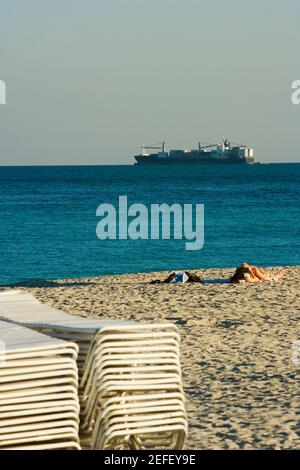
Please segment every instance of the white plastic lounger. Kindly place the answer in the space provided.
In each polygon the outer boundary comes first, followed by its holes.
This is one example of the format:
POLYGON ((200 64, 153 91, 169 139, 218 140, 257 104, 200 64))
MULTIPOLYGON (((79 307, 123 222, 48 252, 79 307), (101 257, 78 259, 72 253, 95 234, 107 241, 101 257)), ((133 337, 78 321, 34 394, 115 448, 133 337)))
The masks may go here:
POLYGON ((0 340, 5 348, 1 356, 0 371, 0 449, 25 449, 35 447, 37 442, 39 449, 63 448, 80 449, 79 440, 79 421, 78 374, 76 360, 79 347, 74 343, 70 343, 50 337, 24 327, 11 323, 0 321, 0 340))
MULTIPOLYGON (((181 373, 179 346, 180 339, 176 326, 172 324, 142 324, 125 321, 97 320, 75 317, 41 303, 25 291, 11 291, 0 294, 0 317, 8 321, 21 324, 57 338, 77 344, 80 350, 77 361, 79 371, 80 423, 82 447, 94 449, 179 449, 184 448, 187 432, 187 421, 181 373)), ((59 374, 60 369, 51 364, 51 370, 41 372, 49 375, 43 379, 51 380, 52 368, 59 374)), ((47 364, 39 365, 47 369, 47 364)), ((61 377, 57 374, 56 381, 61 377)), ((55 384, 49 384, 52 388, 55 384)))

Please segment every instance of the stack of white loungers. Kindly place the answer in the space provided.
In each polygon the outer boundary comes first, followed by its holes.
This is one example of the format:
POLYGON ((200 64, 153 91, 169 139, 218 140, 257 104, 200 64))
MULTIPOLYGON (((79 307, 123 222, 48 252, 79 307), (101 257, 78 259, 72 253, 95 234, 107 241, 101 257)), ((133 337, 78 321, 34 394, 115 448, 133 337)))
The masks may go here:
POLYGON ((184 445, 187 427, 179 359, 178 335, 173 325, 133 325, 115 327, 107 327, 96 336, 85 365, 85 370, 81 382, 81 387, 84 392, 81 401, 82 413, 86 419, 82 422, 82 429, 92 431, 92 447, 104 449, 121 449, 125 448, 148 449, 162 448, 169 449, 180 449, 184 445))
POLYGON ((79 393, 81 409, 81 422, 80 429, 82 446, 86 448, 100 449, 183 449, 187 431, 187 422, 184 402, 179 355, 179 337, 176 327, 171 324, 140 324, 132 322, 87 319, 73 316, 40 303, 31 295, 21 291, 11 291, 0 295, 0 317, 9 321, 16 322, 54 337, 77 343, 79 347, 78 365, 79 373, 79 393))
POLYGON ((0 449, 80 449, 78 434, 79 424, 79 403, 77 391, 78 383, 77 365, 76 363, 78 348, 76 344, 59 340, 11 323, 0 321, 0 445, 0 449))

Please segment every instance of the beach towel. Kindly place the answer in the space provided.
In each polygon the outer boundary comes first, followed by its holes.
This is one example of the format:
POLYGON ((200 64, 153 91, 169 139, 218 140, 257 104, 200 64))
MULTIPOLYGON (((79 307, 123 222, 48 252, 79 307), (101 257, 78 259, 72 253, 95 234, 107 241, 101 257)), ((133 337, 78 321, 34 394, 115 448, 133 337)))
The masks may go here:
POLYGON ((227 284, 231 282, 229 277, 228 279, 220 278, 222 279, 212 279, 202 280, 202 283, 205 284, 227 284))
POLYGON ((170 282, 170 284, 186 283, 188 281, 189 277, 185 272, 175 272, 175 276, 170 282))

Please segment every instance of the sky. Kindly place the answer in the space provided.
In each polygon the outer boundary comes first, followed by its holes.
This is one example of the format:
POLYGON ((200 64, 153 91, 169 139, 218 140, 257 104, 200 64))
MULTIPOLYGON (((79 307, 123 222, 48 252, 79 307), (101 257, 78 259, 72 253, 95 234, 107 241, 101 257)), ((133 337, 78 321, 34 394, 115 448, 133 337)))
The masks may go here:
POLYGON ((0 0, 0 80, 5 81, 7 90, 6 105, 0 105, 0 165, 113 164, 130 164, 143 143, 166 141, 167 148, 196 148, 198 141, 217 143, 223 136, 254 148, 256 159, 262 162, 300 162, 299 128, 300 120, 300 105, 291 104, 292 82, 300 78, 299 56, 300 30, 299 26, 300 4, 298 0, 134 0, 0 0))

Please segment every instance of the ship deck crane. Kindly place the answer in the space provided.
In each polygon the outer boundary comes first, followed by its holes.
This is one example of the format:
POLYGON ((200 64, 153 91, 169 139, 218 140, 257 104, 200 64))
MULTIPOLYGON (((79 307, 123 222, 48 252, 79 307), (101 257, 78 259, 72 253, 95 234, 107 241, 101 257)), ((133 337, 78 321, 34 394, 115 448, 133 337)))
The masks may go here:
POLYGON ((198 143, 199 151, 203 150, 202 149, 215 147, 219 144, 210 144, 202 142, 203 143, 201 144, 201 142, 198 143), (204 144, 203 146, 202 144, 204 144))
POLYGON ((145 152, 145 149, 158 150, 159 150, 164 153, 165 151, 165 142, 158 142, 160 143, 152 144, 146 146, 143 144, 141 148, 142 149, 142 153, 144 156, 145 152))

